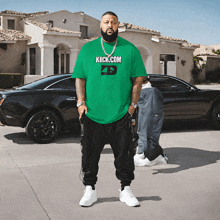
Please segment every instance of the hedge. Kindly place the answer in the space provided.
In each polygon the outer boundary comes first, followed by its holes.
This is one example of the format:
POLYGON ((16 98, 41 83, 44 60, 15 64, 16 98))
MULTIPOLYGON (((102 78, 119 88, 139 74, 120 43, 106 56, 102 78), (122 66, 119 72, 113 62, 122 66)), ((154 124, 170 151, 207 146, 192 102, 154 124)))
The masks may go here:
POLYGON ((0 88, 5 89, 11 88, 15 86, 17 86, 23 84, 23 75, 19 73, 0 73, 0 88))

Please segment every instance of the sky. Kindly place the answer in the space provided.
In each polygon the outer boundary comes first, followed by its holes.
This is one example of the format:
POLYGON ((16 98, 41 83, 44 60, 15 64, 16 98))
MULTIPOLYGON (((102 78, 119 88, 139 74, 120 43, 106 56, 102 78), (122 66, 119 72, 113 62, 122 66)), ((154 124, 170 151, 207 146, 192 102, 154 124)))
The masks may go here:
POLYGON ((82 11, 86 14, 100 20, 102 14, 107 11, 112 11, 117 14, 121 23, 124 22, 129 23, 143 27, 160 32, 161 35, 186 40, 190 43, 210 45, 220 44, 220 0, 132 0, 83 0, 24 0, 0 0, 0 11, 9 10, 28 13, 40 11, 46 11, 53 12, 62 10, 66 10, 72 12, 77 12, 82 11))

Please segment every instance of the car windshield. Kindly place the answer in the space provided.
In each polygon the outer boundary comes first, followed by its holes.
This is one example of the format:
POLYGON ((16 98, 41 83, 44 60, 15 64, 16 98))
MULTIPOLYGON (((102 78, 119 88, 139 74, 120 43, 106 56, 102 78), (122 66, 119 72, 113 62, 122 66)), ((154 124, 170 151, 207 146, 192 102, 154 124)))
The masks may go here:
POLYGON ((39 89, 43 89, 47 87, 49 85, 59 80, 60 79, 62 79, 68 77, 68 75, 58 75, 54 76, 49 76, 42 79, 37 80, 33 82, 26 84, 17 88, 19 90, 26 90, 39 89))

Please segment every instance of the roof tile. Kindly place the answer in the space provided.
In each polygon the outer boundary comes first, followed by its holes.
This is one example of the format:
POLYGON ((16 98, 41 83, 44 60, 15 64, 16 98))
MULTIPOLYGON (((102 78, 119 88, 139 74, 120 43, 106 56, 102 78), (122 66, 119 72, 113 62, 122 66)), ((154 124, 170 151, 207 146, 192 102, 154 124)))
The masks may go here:
POLYGON ((10 10, 6 10, 4 11, 0 11, 0 14, 4 14, 17 15, 22 15, 27 17, 31 17, 36 16, 47 14, 50 12, 48 11, 44 11, 31 13, 27 13, 19 12, 10 10))
POLYGON ((31 38, 31 37, 27 35, 20 31, 12 30, 0 30, 0 42, 9 41, 25 40, 27 40, 31 38))
POLYGON ((122 28, 123 27, 127 29, 139 30, 144 31, 148 31, 152 32, 159 33, 158 31, 152 30, 146 28, 131 24, 127 23, 123 22, 125 23, 120 23, 119 26, 120 27, 122 28))
POLYGON ((68 30, 60 28, 54 27, 50 28, 52 29, 49 28, 47 23, 43 23, 31 20, 27 20, 25 21, 39 27, 44 30, 53 32, 68 33, 76 33, 80 34, 80 32, 68 30))
POLYGON ((195 56, 220 56, 216 54, 212 51, 215 50, 219 50, 220 48, 220 44, 216 44, 218 45, 205 46, 207 45, 200 45, 200 47, 196 49, 195 50, 193 54, 195 56))

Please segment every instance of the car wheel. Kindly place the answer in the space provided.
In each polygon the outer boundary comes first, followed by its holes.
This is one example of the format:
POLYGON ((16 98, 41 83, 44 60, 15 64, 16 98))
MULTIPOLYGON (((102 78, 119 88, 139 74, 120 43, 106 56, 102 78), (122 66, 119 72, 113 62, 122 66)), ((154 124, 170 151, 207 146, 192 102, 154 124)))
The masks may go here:
POLYGON ((30 138, 36 142, 37 143, 48 143, 54 140, 57 136, 60 130, 61 126, 61 122, 58 116, 53 112, 49 110, 44 110, 39 112, 38 112, 31 117, 26 126, 26 132, 30 138))
POLYGON ((212 123, 215 129, 220 129, 220 102, 219 104, 215 106, 212 112, 211 119, 212 119, 212 123))

